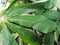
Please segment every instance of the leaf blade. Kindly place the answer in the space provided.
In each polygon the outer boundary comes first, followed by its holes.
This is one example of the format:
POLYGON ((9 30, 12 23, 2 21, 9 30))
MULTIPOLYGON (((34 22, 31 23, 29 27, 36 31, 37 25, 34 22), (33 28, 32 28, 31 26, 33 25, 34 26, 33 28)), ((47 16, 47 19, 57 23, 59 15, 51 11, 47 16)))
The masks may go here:
POLYGON ((60 19, 60 13, 58 11, 51 10, 47 11, 45 14, 44 12, 44 16, 45 16, 50 19, 55 20, 60 19))
POLYGON ((46 19, 42 21, 37 23, 33 26, 33 30, 34 29, 43 33, 47 33, 51 32, 55 29, 56 25, 56 23, 48 19, 46 19))
POLYGON ((38 41, 35 37, 33 33, 21 27, 10 22, 8 22, 7 25, 10 29, 11 30, 18 33, 21 39, 26 42, 32 45, 40 45, 38 41), (14 26, 13 28, 11 27, 14 26), (27 37, 27 35, 28 35, 28 36, 27 37))
POLYGON ((45 35, 44 40, 44 45, 54 45, 54 37, 53 33, 49 33, 45 35), (48 42, 48 40, 49 40, 49 41, 48 42))
POLYGON ((4 25, 1 33, 2 35, 2 41, 3 45, 19 45, 17 43, 8 30, 6 26, 7 25, 4 25), (12 43, 12 41, 13 41, 13 42, 12 43))
POLYGON ((28 27, 32 27, 34 24, 38 22, 46 19, 44 16, 40 15, 34 16, 30 15, 27 15, 23 16, 13 16, 9 19, 13 21, 11 22, 14 22, 20 25, 28 27))

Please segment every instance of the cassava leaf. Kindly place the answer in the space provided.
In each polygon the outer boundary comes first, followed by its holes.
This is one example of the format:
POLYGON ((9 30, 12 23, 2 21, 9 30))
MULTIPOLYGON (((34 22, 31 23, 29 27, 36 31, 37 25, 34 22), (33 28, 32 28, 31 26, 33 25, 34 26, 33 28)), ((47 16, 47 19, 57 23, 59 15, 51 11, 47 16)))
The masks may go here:
POLYGON ((22 8, 28 8, 37 9, 41 9, 44 5, 41 3, 30 3, 28 4, 23 4, 19 6, 22 8))
POLYGON ((11 16, 18 15, 25 14, 35 11, 37 9, 32 9, 20 8, 20 6, 18 7, 10 8, 12 9, 8 11, 6 15, 11 16))
POLYGON ((49 34, 45 34, 44 41, 44 45, 54 45, 54 37, 53 33, 47 33, 49 34))
POLYGON ((59 33, 60 35, 60 21, 57 25, 57 30, 59 33))
POLYGON ((34 34, 27 29, 24 28, 17 25, 10 22, 8 22, 6 23, 10 30, 14 31, 12 32, 17 32, 22 40, 32 45, 40 45, 34 34), (12 29, 12 27, 13 27, 13 28, 12 29))
POLYGON ((44 8, 45 7, 47 9, 49 9, 53 7, 53 0, 48 0, 45 4, 44 8))
POLYGON ((48 11, 45 13, 44 12, 44 16, 46 16, 46 17, 51 19, 54 20, 60 19, 60 13, 58 11, 50 10, 48 11))
POLYGON ((35 15, 43 15, 45 11, 44 9, 42 9, 34 11, 35 15))
POLYGON ((36 3, 33 3, 29 4, 23 4, 19 6, 15 7, 17 6, 13 6, 3 13, 6 13, 4 15, 17 15, 29 13, 37 10, 43 9, 42 6, 43 8, 43 4, 39 3, 34 4, 36 3), (39 7, 39 8, 38 9, 38 7, 39 7), (16 14, 14 14, 14 13, 15 13, 16 14))
POLYGON ((12 16, 10 19, 11 21, 23 26, 30 27, 31 27, 36 23, 38 22, 46 19, 44 16, 40 15, 35 16, 31 15, 26 15, 22 16, 12 16))
POLYGON ((14 4, 19 0, 13 0, 13 1, 7 9, 8 11, 12 6, 13 8, 14 4))
POLYGON ((34 25, 33 28, 34 29, 43 33, 47 33, 51 32, 55 29, 56 25, 56 23, 48 19, 46 19, 44 20, 39 22, 34 25))
MULTIPOLYGON (((13 10, 15 12, 16 11, 17 13, 17 9, 20 11, 19 14, 22 10, 21 9, 22 9, 24 10, 22 11, 27 11, 28 13, 27 9, 31 9, 32 10, 36 9, 41 9, 42 6, 43 8, 43 4, 39 3, 35 4, 35 3, 31 4, 23 4, 19 6, 15 7, 17 6, 13 6, 6 11, 5 12, 5 13, 9 13, 5 15, 7 15, 10 14, 13 10), (38 8, 38 7, 39 7, 40 8, 38 8)), ((31 11, 30 10, 30 12, 31 12, 31 11)), ((24 12, 23 12, 23 13, 24 13, 24 12)))
POLYGON ((6 25, 4 23, 1 34, 2 36, 2 44, 5 45, 19 45, 17 43, 10 33, 6 25))

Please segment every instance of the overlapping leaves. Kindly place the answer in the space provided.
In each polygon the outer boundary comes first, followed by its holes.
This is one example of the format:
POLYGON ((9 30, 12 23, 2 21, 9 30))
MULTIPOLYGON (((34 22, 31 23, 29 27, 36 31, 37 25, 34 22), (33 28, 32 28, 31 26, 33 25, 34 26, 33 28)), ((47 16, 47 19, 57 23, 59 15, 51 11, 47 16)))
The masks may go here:
MULTIPOLYGON (((47 11, 44 9, 51 9, 49 8, 53 7, 52 2, 53 1, 49 0, 45 3, 47 4, 43 3, 44 4, 40 3, 40 0, 36 1, 37 2, 35 3, 30 3, 32 4, 28 3, 30 4, 25 4, 18 6, 17 7, 12 5, 13 4, 15 4, 17 0, 15 0, 11 5, 12 7, 7 9, 6 12, 3 13, 3 16, 6 16, 7 20, 6 18, 7 21, 2 21, 0 24, 0 30, 2 37, 3 45, 18 45, 16 41, 13 37, 9 31, 15 32, 18 33, 20 38, 25 42, 30 44, 31 45, 40 45, 38 40, 33 32, 31 32, 31 30, 35 30, 39 32, 41 32, 45 34, 44 39, 44 44, 47 45, 54 45, 54 37, 53 33, 50 33, 54 31, 56 27, 57 27, 58 30, 60 34, 60 24, 59 22, 58 27, 56 23, 54 23, 56 22, 51 20, 55 20, 60 19, 60 13, 56 11, 51 10, 47 11), (34 14, 33 16, 32 13, 36 13, 37 15, 34 14), (43 12, 44 13, 39 12, 43 10, 43 12), (25 15, 24 15, 22 14, 27 14, 25 15), (42 15, 39 14, 41 13, 42 15), (37 12, 38 10, 38 14, 37 12), (26 15, 28 14, 30 15, 26 15), (2 22, 2 26, 1 24, 2 22), (44 12, 45 11, 47 12, 44 12)), ((34 0, 30 0, 34 2, 36 2, 34 0)))
POLYGON ((7 25, 11 31, 12 30, 13 32, 17 32, 22 40, 32 45, 39 45, 39 43, 35 36, 34 36, 34 34, 27 29, 25 29, 26 28, 21 27, 14 24, 10 22, 7 22, 7 25), (14 26, 14 27, 13 27, 14 26), (13 28, 12 27, 13 27, 13 28))
POLYGON ((19 45, 17 43, 10 33, 6 25, 4 25, 2 31, 1 30, 2 40, 2 45, 19 45))
POLYGON ((56 23, 48 19, 46 19, 44 20, 39 22, 33 26, 33 29, 37 30, 41 32, 46 33, 52 32, 55 28, 56 27, 56 23))

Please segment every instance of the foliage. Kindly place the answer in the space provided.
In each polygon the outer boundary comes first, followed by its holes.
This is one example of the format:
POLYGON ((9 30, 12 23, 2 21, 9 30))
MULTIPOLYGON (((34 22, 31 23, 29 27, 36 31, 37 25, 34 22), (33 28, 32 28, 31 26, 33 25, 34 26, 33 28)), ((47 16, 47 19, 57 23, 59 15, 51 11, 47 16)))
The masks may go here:
POLYGON ((4 9, 0 15, 0 39, 1 37, 0 41, 0 45, 58 45, 55 43, 60 43, 58 42, 58 38, 60 34, 60 8, 58 2, 60 2, 59 0, 58 1, 54 0, 8 0, 11 4, 10 5, 5 11, 4 9))

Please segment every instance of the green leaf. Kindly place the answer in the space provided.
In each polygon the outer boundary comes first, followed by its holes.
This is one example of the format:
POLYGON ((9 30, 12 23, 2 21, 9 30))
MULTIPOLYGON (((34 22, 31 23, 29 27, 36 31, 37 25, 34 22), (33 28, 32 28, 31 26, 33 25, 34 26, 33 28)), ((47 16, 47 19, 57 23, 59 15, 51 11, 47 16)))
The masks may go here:
POLYGON ((6 23, 10 30, 11 30, 18 33, 21 39, 26 42, 32 45, 40 45, 34 34, 27 29, 19 26, 10 22, 6 22, 6 23), (12 29, 12 27, 13 27, 13 28, 12 29))
POLYGON ((29 8, 32 9, 30 8, 34 9, 40 9, 44 6, 43 5, 42 3, 31 3, 27 4, 23 4, 19 6, 22 8, 29 8), (40 8, 38 8, 38 7, 39 7, 40 8))
POLYGON ((49 34, 45 34, 44 41, 44 45, 54 45, 54 37, 53 33, 47 33, 49 34))
POLYGON ((1 34, 2 36, 2 44, 5 45, 19 45, 17 43, 10 33, 6 25, 4 23, 1 34))
POLYGON ((0 33, 2 29, 2 22, 0 22, 0 33))
MULTIPOLYGON (((16 11, 15 7, 16 8, 17 8, 17 9, 21 11, 20 9, 25 9, 25 10, 28 9, 41 9, 41 8, 43 5, 44 4, 36 3, 38 4, 32 3, 34 4, 23 4, 19 6, 16 7, 17 6, 13 6, 7 10, 8 15, 12 10, 16 11), (9 12, 9 13, 8 14, 8 12, 9 12), (38 7, 39 7, 39 8, 38 8, 38 7), (18 8, 19 8, 19 9, 18 9, 18 8)), ((28 11, 27 10, 27 12, 28 12, 28 11)), ((5 11, 5 13, 6 13, 6 12, 5 11)))
POLYGON ((42 9, 34 11, 35 15, 43 15, 45 11, 44 9, 42 9))
POLYGON ((56 27, 56 23, 48 19, 46 19, 44 20, 39 22, 34 25, 33 28, 34 29, 41 32, 46 33, 52 32, 55 28, 56 27))
POLYGON ((32 27, 34 24, 38 22, 46 19, 44 16, 40 15, 35 15, 37 16, 33 15, 35 16, 31 15, 26 15, 22 16, 12 16, 10 19, 10 21, 14 22, 20 25, 28 27, 32 27))
POLYGON ((60 21, 57 26, 57 30, 59 33, 60 35, 60 21))
POLYGON ((51 19, 54 20, 60 19, 60 13, 58 11, 50 10, 48 11, 45 13, 44 12, 44 16, 46 16, 46 17, 51 19))
POLYGON ((20 14, 26 14, 27 13, 33 12, 33 11, 40 10, 42 6, 43 7, 43 4, 39 3, 36 4, 34 2, 33 4, 24 4, 16 7, 16 6, 13 6, 7 10, 7 11, 4 12, 5 14, 4 15, 20 15, 20 14), (39 8, 38 8, 39 7, 39 8), (15 14, 14 13, 15 13, 15 14), (16 14, 17 13, 17 14, 16 14))
POLYGON ((13 0, 13 1, 7 9, 8 11, 12 6, 13 8, 14 4, 19 0, 13 0))
POLYGON ((32 12, 36 10, 37 9, 32 9, 20 8, 20 6, 16 7, 12 7, 9 11, 8 10, 6 15, 11 16, 24 14, 32 12))
POLYGON ((44 7, 47 9, 49 9, 53 7, 53 0, 49 0, 45 3, 44 7))

